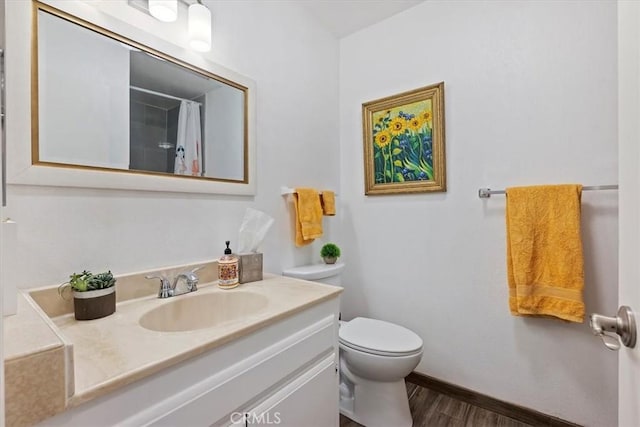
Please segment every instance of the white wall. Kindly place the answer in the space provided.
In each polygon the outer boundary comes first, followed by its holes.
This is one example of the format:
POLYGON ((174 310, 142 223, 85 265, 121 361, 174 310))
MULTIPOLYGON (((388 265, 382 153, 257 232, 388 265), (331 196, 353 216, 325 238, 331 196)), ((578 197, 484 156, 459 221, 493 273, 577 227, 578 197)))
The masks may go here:
POLYGON ((39 15, 39 43, 38 47, 40 132, 39 136, 40 160, 68 164, 85 165, 129 169, 129 50, 118 42, 42 11, 39 15))
MULTIPOLYGON (((427 1, 387 20, 340 40, 340 101, 341 189, 344 203, 340 240, 347 265, 342 314, 347 318, 366 315, 403 324, 417 332, 424 340, 424 356, 416 371, 474 390, 585 425, 608 426, 617 425, 617 357, 592 336, 587 324, 570 324, 555 320, 511 317, 508 309, 505 258, 504 195, 481 201, 477 196, 478 187, 503 188, 507 186, 547 183, 580 182, 589 185, 617 183, 616 2, 588 1, 483 2, 427 1), (446 147, 448 188, 447 193, 364 197, 361 103, 445 80, 446 147)), ((585 249, 586 311, 613 314, 617 309, 617 193, 601 191, 583 194, 583 236, 585 249)))
MULTIPOLYGON (((220 257, 226 240, 237 241, 237 231, 247 206, 265 211, 277 219, 263 246, 265 271, 280 272, 282 268, 319 259, 320 241, 302 249, 294 249, 289 201, 280 195, 280 185, 336 188, 338 184, 338 87, 338 42, 294 4, 287 2, 204 2, 214 9, 213 49, 208 55, 209 59, 253 79, 257 84, 257 120, 258 150, 257 195, 252 197, 60 188, 13 185, 9 187, 8 213, 18 224, 16 271, 21 272, 17 285, 23 287, 50 285, 64 281, 71 272, 84 269, 97 270, 109 268, 116 274, 220 257), (291 106, 305 105, 312 101, 314 114, 291 106)), ((165 26, 123 2, 86 2, 107 8, 137 28, 147 28, 159 37, 186 45, 186 28, 183 18, 178 24, 165 26)), ((29 37, 20 26, 7 27, 15 37, 29 37)), ((331 237, 333 217, 325 220, 326 241, 331 237)))

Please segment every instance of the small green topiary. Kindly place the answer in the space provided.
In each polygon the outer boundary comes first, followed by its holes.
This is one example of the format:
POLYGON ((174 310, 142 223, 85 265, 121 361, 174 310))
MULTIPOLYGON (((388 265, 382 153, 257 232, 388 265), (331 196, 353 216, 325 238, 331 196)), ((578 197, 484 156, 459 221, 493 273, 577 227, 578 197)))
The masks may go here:
POLYGON ((115 286, 116 280, 110 271, 94 275, 90 272, 86 270, 79 274, 75 273, 69 276, 70 280, 59 287, 59 291, 61 295, 65 288, 70 288, 74 291, 79 292, 84 292, 94 290, 109 288, 115 286))
POLYGON ((320 255, 324 258, 336 258, 340 257, 341 253, 340 249, 336 244, 332 243, 326 243, 321 249, 320 255))
POLYGON ((115 285, 116 280, 110 270, 109 271, 93 275, 89 280, 87 290, 91 290, 104 289, 109 288, 115 285))

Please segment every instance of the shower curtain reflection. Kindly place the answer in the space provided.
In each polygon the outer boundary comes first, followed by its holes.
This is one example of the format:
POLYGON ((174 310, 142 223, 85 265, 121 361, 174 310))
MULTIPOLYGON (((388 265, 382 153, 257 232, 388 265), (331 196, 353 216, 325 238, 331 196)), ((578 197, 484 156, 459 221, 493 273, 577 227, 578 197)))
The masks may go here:
POLYGON ((188 101, 181 101, 178 120, 178 125, 176 151, 174 169, 174 173, 182 175, 202 176, 202 155, 201 144, 202 138, 201 131, 200 108, 199 103, 188 101))
MULTIPOLYGON (((132 88, 130 95, 130 144, 129 169, 168 173, 172 174, 176 173, 176 149, 181 141, 178 136, 179 132, 179 120, 181 108, 181 101, 169 99, 161 93, 144 93, 138 88, 132 88)), ((202 139, 204 135, 204 121, 198 118, 203 117, 205 97, 200 95, 194 102, 188 101, 193 104, 196 111, 194 118, 199 127, 199 133, 191 131, 182 133, 183 135, 190 134, 198 135, 199 145, 198 149, 200 162, 197 166, 200 172, 197 176, 204 176, 203 156, 205 149, 202 145, 202 139)), ((192 176, 193 166, 193 157, 190 164, 185 164, 186 174, 192 176)), ((188 145, 181 143, 183 149, 188 145)), ((183 154, 187 150, 180 149, 183 154)), ((189 120, 183 119, 187 124, 189 120)))

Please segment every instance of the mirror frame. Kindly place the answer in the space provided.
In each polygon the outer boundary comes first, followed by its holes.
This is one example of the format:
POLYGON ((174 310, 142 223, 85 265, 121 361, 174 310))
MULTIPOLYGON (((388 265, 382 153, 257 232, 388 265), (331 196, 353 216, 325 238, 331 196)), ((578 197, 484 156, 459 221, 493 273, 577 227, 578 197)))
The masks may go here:
MULTIPOLYGON (((20 100, 15 91, 7 91, 7 116, 22 118, 8 137, 9 146, 7 170, 9 184, 16 184, 95 188, 222 194, 255 195, 256 157, 255 134, 255 81, 208 61, 200 55, 161 39, 152 33, 143 31, 86 3, 49 0, 45 2, 34 0, 31 2, 11 2, 16 16, 30 29, 31 39, 19 36, 7 41, 17 66, 7 72, 7 78, 14 74, 15 89, 23 88, 22 94, 32 92, 29 100, 23 94, 20 100), (243 91, 245 104, 244 115, 244 180, 176 175, 157 172, 98 167, 41 161, 38 154, 39 115, 38 106, 38 14, 40 10, 134 47, 208 77, 232 86, 243 91), (28 130, 24 122, 26 109, 30 112, 28 130), (19 69, 30 70, 30 73, 19 73, 19 69), (29 140, 31 144, 19 142, 29 140)), ((7 63, 11 59, 8 54, 7 63)))

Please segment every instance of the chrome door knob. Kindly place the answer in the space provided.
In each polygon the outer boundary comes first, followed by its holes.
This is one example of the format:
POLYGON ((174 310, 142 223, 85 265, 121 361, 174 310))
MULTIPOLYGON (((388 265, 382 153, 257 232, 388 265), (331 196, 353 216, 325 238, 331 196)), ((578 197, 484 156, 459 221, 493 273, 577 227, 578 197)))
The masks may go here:
POLYGON ((622 305, 619 309, 616 317, 609 317, 594 313, 589 316, 590 322, 590 326, 594 334, 601 337, 605 346, 611 350, 617 351, 620 347, 620 341, 627 347, 632 348, 635 346, 637 333, 637 329, 634 314, 630 307, 622 305))

